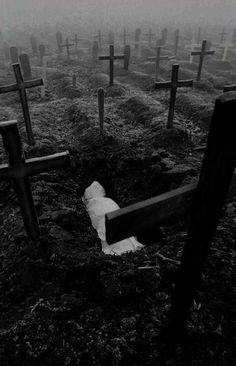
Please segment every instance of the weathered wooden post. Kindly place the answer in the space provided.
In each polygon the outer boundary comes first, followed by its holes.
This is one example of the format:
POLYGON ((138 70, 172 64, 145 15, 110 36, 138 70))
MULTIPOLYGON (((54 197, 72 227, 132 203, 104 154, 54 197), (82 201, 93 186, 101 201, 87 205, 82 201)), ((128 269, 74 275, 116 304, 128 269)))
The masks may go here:
POLYGON ((0 165, 0 180, 12 180, 16 194, 18 199, 25 228, 27 234, 30 239, 34 240, 38 239, 40 232, 38 220, 34 204, 30 181, 29 177, 35 175, 55 169, 65 168, 70 166, 70 157, 68 152, 61 153, 49 156, 25 160, 23 152, 19 133, 17 125, 17 121, 0 122, 0 132, 2 135, 4 146, 9 159, 9 164, 0 165))
POLYGON ((99 114, 99 118, 100 134, 103 135, 104 131, 104 90, 103 88, 99 88, 98 91, 98 104, 99 114))
POLYGON ((44 44, 40 44, 39 47, 40 62, 40 66, 42 67, 43 63, 43 59, 46 53, 45 45, 44 44))
POLYGON ((171 309, 170 313, 171 325, 175 332, 179 332, 184 326, 198 286, 201 280, 201 277, 209 250, 216 232, 219 219, 222 212, 222 208, 228 192, 233 175, 236 162, 236 150, 235 146, 236 134, 236 126, 234 117, 236 108, 236 92, 231 92, 221 96, 216 100, 214 112, 211 123, 208 140, 198 185, 195 196, 186 244, 184 249, 176 287, 173 295, 171 309))
POLYGON ((37 42, 37 38, 33 35, 30 36, 30 41, 32 50, 34 57, 37 53, 38 49, 37 42))
POLYGON ((156 56, 154 57, 148 57, 148 60, 151 61, 155 61, 155 81, 157 82, 159 77, 160 67, 160 61, 163 60, 167 60, 168 58, 168 56, 161 56, 161 47, 157 47, 156 52, 156 56))
POLYGON ((99 60, 109 60, 109 70, 110 80, 109 85, 112 86, 113 86, 114 82, 114 61, 117 60, 124 60, 124 55, 120 55, 116 56, 114 54, 114 46, 112 45, 110 45, 109 51, 109 56, 101 56, 100 55, 99 60))
POLYGON ((193 80, 188 80, 178 81, 178 77, 179 65, 175 63, 172 67, 172 78, 171 82, 159 82, 155 83, 155 88, 158 89, 170 89, 171 91, 170 96, 169 111, 168 116, 167 129, 173 128, 173 124, 175 107, 177 88, 182 87, 193 87, 193 80))
POLYGON ((18 63, 19 60, 18 55, 18 51, 17 47, 13 46, 9 48, 10 55, 11 61, 12 64, 17 63, 18 63))
POLYGON ((124 48, 124 69, 127 70, 129 69, 130 59, 131 53, 131 49, 130 45, 126 45, 124 48))
POLYGON ((6 62, 8 62, 10 59, 10 51, 9 46, 7 42, 4 42, 3 47, 4 54, 6 62))
POLYGON ((63 42, 63 37, 61 32, 59 31, 57 31, 56 36, 56 40, 59 53, 63 52, 62 51, 61 46, 63 42))
POLYGON ((26 80, 28 80, 32 79, 32 75, 30 62, 29 57, 26 53, 22 53, 21 55, 20 53, 19 59, 23 74, 23 78, 26 80))
POLYGON ((179 30, 178 28, 175 32, 174 39, 174 55, 177 56, 179 43, 179 30))
POLYGON ((27 81, 24 82, 19 63, 11 65, 13 66, 16 82, 16 84, 12 84, 7 86, 1 86, 0 89, 0 94, 16 91, 18 91, 20 96, 20 100, 21 102, 26 129, 28 140, 30 145, 34 145, 35 143, 33 135, 31 122, 28 104, 26 92, 26 89, 34 87, 43 85, 43 80, 39 79, 27 81))
POLYGON ((205 56, 210 55, 212 55, 216 52, 214 51, 206 51, 207 40, 203 40, 202 44, 201 51, 194 51, 190 54, 193 56, 196 55, 200 56, 199 60, 199 64, 197 77, 197 81, 200 81, 201 79, 201 75, 203 64, 203 63, 205 56))

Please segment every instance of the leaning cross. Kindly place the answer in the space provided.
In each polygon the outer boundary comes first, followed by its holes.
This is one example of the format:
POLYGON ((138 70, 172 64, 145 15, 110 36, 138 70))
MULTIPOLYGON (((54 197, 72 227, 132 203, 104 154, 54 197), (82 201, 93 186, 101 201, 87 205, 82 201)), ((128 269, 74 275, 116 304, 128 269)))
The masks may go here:
POLYGON ((156 52, 156 56, 154 57, 148 57, 148 60, 151 61, 155 61, 155 81, 157 82, 158 80, 160 68, 160 61, 163 60, 167 60, 168 58, 168 56, 163 56, 159 55, 161 54, 161 47, 157 47, 156 52))
POLYGON ((68 60, 70 57, 70 47, 74 46, 74 44, 70 44, 69 41, 68 37, 67 39, 66 37, 66 43, 64 45, 60 45, 61 48, 63 48, 61 49, 66 48, 68 60))
POLYGON ((26 88, 27 89, 34 87, 43 85, 43 80, 41 79, 37 79, 28 81, 24 81, 23 78, 20 67, 19 63, 11 65, 13 66, 16 82, 16 84, 12 84, 7 86, 1 86, 0 89, 0 94, 16 91, 18 91, 20 96, 20 99, 23 111, 24 119, 25 122, 28 139, 30 145, 34 145, 35 141, 33 135, 30 116, 27 98, 26 92, 26 88))
POLYGON ((34 240, 38 238, 40 234, 39 224, 34 204, 30 181, 29 177, 35 175, 52 170, 68 167, 70 166, 70 157, 68 152, 65 152, 43 157, 25 160, 23 152, 17 124, 17 121, 0 122, 0 132, 2 135, 4 146, 9 158, 9 164, 0 165, 0 180, 12 180, 14 185, 14 189, 18 199, 21 210, 22 217, 24 222, 25 229, 29 238, 34 240))
POLYGON ((201 74, 203 65, 204 57, 208 55, 212 55, 215 54, 215 51, 206 51, 207 41, 208 40, 203 40, 202 44, 201 51, 195 51, 191 52, 191 55, 194 56, 200 56, 199 63, 197 78, 197 81, 200 81, 201 77, 201 74))
POLYGON ((120 55, 116 56, 114 54, 114 45, 110 45, 109 51, 110 49, 109 56, 101 56, 100 55, 99 60, 109 60, 110 66, 109 74, 110 76, 110 81, 109 85, 112 86, 113 86, 114 82, 114 61, 117 60, 124 60, 125 56, 124 55, 120 55))
POLYGON ((173 128, 173 123, 175 107, 177 88, 182 87, 193 87, 193 80, 186 80, 178 81, 178 78, 179 64, 174 64, 172 67, 172 80, 169 82, 156 82, 155 84, 155 88, 158 89, 171 89, 170 98, 169 109, 167 127, 168 129, 173 128))

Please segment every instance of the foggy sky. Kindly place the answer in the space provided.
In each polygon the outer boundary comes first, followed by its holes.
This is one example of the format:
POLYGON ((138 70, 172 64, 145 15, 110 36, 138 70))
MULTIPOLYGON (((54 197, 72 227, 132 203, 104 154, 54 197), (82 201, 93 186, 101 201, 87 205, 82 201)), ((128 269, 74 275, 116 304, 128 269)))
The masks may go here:
POLYGON ((94 18, 109 22, 115 21, 124 24, 124 22, 133 20, 144 21, 173 21, 180 22, 184 20, 186 22, 208 22, 212 24, 216 22, 220 24, 226 23, 226 26, 236 26, 236 0, 0 0, 0 28, 7 26, 18 25, 25 23, 30 25, 39 24, 46 22, 54 22, 69 18, 79 18, 81 22, 85 22, 94 18))

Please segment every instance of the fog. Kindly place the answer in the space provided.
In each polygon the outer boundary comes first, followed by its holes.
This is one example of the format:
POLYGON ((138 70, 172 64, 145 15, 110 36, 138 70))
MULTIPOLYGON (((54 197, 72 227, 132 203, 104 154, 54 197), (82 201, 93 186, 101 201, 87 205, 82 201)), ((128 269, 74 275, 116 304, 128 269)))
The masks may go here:
POLYGON ((76 22, 84 24, 93 20, 95 23, 116 24, 123 24, 127 22, 160 22, 191 23, 224 24, 228 26, 236 26, 236 0, 0 0, 0 28, 18 26, 23 24, 34 25, 39 25, 48 22, 52 23, 59 22, 76 22))

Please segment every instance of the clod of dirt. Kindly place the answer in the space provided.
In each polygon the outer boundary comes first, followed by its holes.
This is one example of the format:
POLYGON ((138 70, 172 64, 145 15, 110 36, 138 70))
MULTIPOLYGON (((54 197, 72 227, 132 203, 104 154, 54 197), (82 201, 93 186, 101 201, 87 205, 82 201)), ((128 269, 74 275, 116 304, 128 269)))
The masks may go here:
POLYGON ((121 104, 120 105, 120 109, 124 112, 126 119, 135 124, 139 124, 140 123, 145 124, 149 122, 153 119, 153 114, 154 114, 150 107, 149 107, 141 97, 132 97, 127 100, 121 104))

